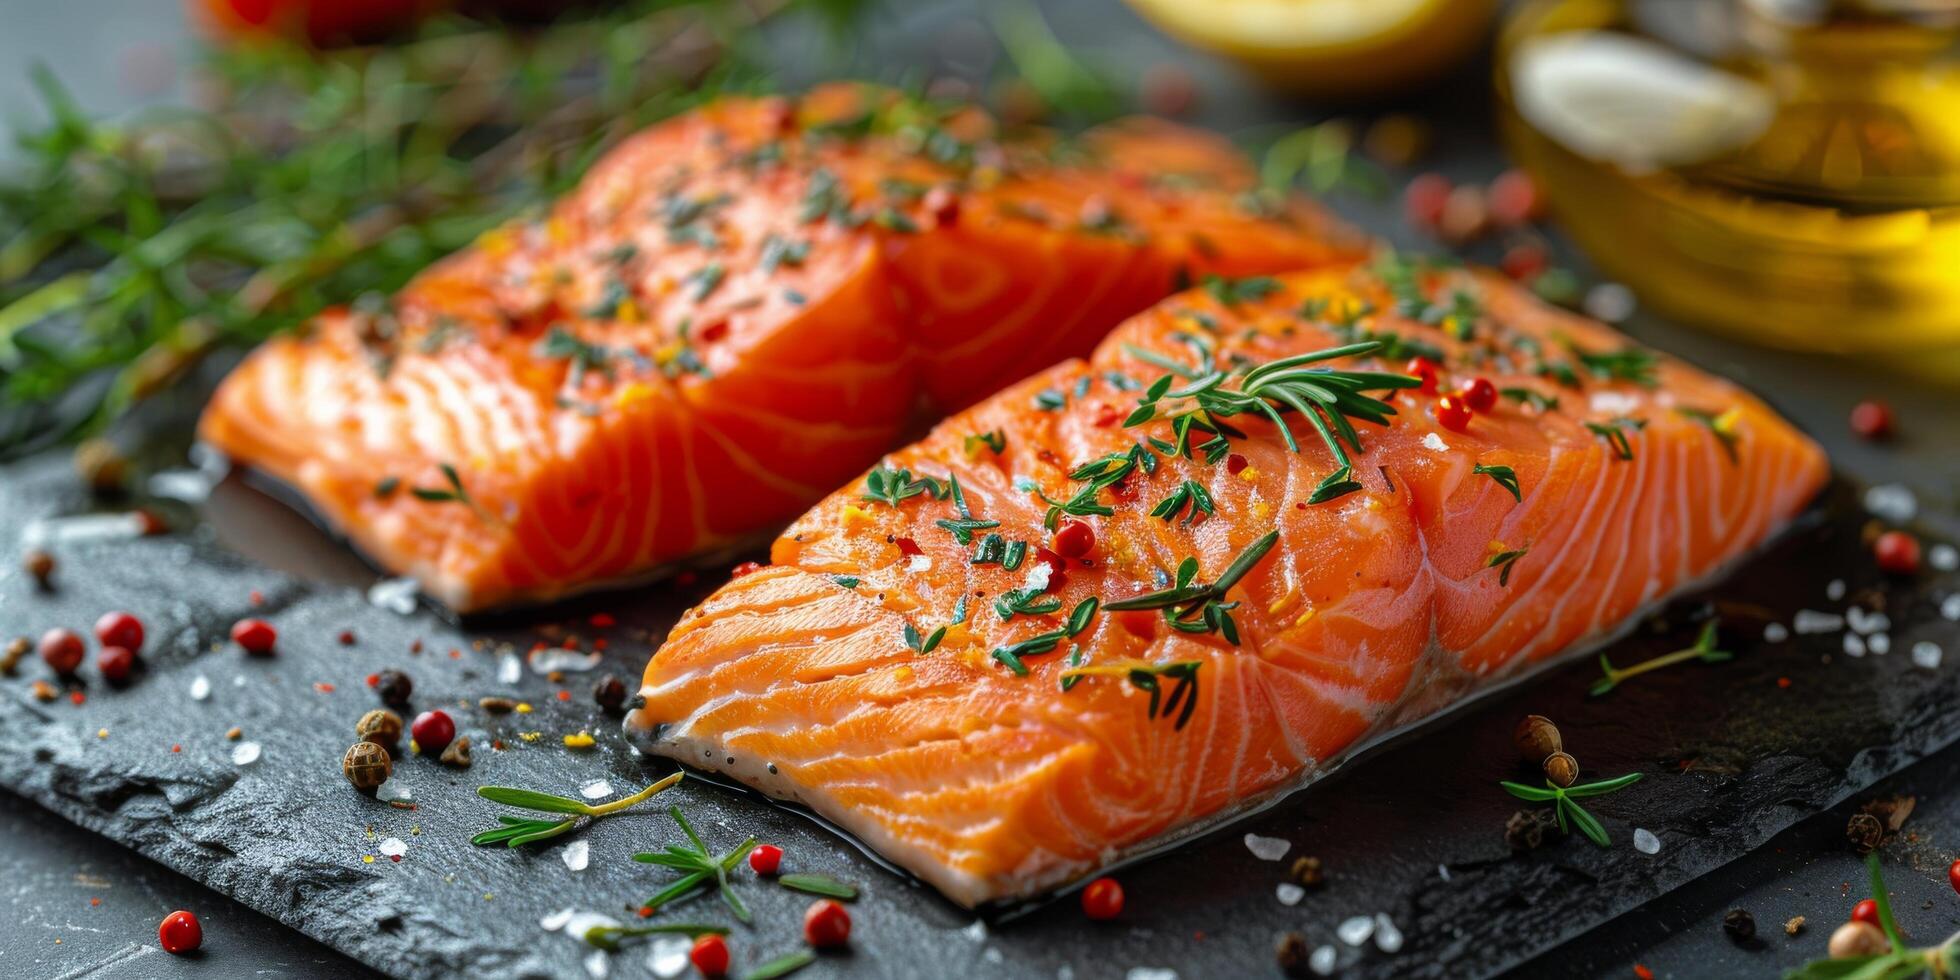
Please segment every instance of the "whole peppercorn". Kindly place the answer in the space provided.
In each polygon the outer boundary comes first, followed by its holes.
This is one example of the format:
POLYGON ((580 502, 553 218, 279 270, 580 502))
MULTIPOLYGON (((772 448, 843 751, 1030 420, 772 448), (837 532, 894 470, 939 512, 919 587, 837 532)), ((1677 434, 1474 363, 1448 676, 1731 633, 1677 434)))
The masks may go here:
POLYGON ((1883 824, 1872 814, 1860 812, 1849 817, 1846 828, 1846 836, 1854 851, 1861 856, 1868 854, 1879 846, 1883 839, 1885 833, 1883 824))
POLYGON ((1858 921, 1849 921, 1839 926, 1833 933, 1829 941, 1828 950, 1831 959, 1843 959, 1880 955, 1889 951, 1889 942, 1881 929, 1869 923, 1858 921))
POLYGON ((1288 931, 1281 933, 1277 940, 1275 954, 1277 963, 1282 972, 1289 976, 1306 976, 1308 971, 1311 949, 1305 937, 1297 932, 1288 931))
POLYGON ((1302 856, 1293 862, 1290 870, 1292 875, 1302 886, 1317 887, 1325 883, 1325 874, 1322 860, 1314 856, 1302 856))
POLYGON ((23 568, 30 577, 34 579, 38 587, 45 589, 49 587, 56 567, 55 557, 47 551, 36 549, 28 552, 24 557, 23 568))
POLYGON ((97 665, 105 681, 111 684, 120 685, 126 683, 135 664, 136 657, 129 648, 120 646, 104 646, 97 654, 97 665))
POLYGON ((820 948, 841 946, 848 942, 852 923, 848 911, 837 901, 825 898, 814 902, 806 911, 804 918, 804 938, 809 945, 820 948))
POLYGON ((413 689, 413 684, 409 676, 399 670, 389 669, 377 673, 375 686, 378 694, 383 703, 397 709, 408 707, 413 689))
POLYGON ((93 438, 78 444, 73 451, 72 460, 77 474, 92 490, 102 494, 112 494, 125 489, 129 468, 128 460, 113 443, 101 438, 93 438))
POLYGON ((1895 424, 1895 416, 1890 406, 1881 401, 1867 400, 1855 405, 1850 414, 1850 427, 1855 434, 1869 441, 1884 441, 1893 435, 1895 424))
POLYGON ((1563 750, 1562 738, 1558 729, 1547 717, 1533 714, 1525 716, 1514 731, 1514 741, 1524 762, 1533 765, 1542 765, 1548 757, 1563 750))
POLYGON ((1754 938, 1756 933, 1756 924, 1752 914, 1743 909, 1737 908, 1727 912, 1723 918, 1723 930, 1735 941, 1746 941, 1754 938))
POLYGON ((1561 751, 1544 758, 1543 769, 1548 780, 1560 787, 1570 787, 1577 779, 1579 768, 1576 758, 1567 753, 1561 751))
POLYGON ((350 783, 363 792, 372 792, 392 776, 392 761, 386 749, 372 741, 362 740, 350 747, 343 759, 343 772, 350 783))
POLYGON ((399 743, 403 730, 403 721, 399 714, 384 708, 367 711, 357 722, 356 733, 363 740, 391 749, 399 743))
POLYGON ((627 696, 625 684, 616 675, 608 674, 600 678, 596 684, 593 693, 594 700, 602 709, 609 713, 618 713, 622 708, 627 696))
POLYGON ((1921 556, 1921 548, 1918 539, 1908 532, 1894 530, 1884 532, 1872 543, 1875 561, 1884 572, 1897 575, 1913 575, 1919 571, 1921 556))
POLYGON ((94 633, 99 643, 106 647, 123 647, 133 652, 141 649, 145 636, 145 630, 141 620, 129 612, 114 611, 103 614, 94 625, 94 633))

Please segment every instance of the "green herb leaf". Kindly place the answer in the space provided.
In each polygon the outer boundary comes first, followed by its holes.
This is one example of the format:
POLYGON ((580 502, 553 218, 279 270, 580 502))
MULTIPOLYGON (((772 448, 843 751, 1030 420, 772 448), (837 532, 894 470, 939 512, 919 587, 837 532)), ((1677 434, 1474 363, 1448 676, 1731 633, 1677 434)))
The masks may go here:
POLYGON ((856 899, 858 892, 855 887, 824 875, 812 873, 792 873, 780 875, 777 879, 778 884, 793 890, 836 898, 847 901, 856 899))
POLYGON ((1474 474, 1488 475, 1501 487, 1512 495, 1520 504, 1522 500, 1519 481, 1512 467, 1505 465, 1491 465, 1477 464, 1473 470, 1474 474))
POLYGON ((796 951, 778 957, 760 965, 743 976, 743 980, 773 980, 793 973, 815 962, 817 957, 809 951, 796 951))

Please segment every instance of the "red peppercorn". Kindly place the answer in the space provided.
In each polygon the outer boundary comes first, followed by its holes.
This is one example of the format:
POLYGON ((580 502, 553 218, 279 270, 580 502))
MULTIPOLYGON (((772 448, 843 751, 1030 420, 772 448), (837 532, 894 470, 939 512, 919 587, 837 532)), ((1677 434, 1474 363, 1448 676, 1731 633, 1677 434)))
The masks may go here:
POLYGON ((1049 573, 1045 592, 1055 592, 1061 589, 1066 580, 1067 559, 1045 547, 1036 547, 1036 560, 1047 566, 1049 573))
POLYGON ((948 187, 942 185, 933 188, 927 192, 922 202, 925 211, 931 216, 938 227, 949 227, 958 223, 961 209, 961 202, 958 194, 948 187))
POLYGON ((1877 905, 1874 899, 1867 898, 1857 903, 1851 914, 1851 921, 1865 922, 1882 928, 1877 905))
POLYGON ((717 977, 725 974, 730 964, 730 952, 724 938, 716 934, 703 934, 696 939, 689 953, 689 957, 695 968, 704 976, 717 977))
POLYGON ((749 852, 748 862, 752 870, 759 875, 775 875, 779 869, 783 852, 778 846, 767 844, 759 844, 749 852))
POLYGON ((192 913, 182 910, 171 912, 161 921, 158 931, 160 944, 168 953, 182 955, 195 951, 201 946, 202 932, 200 923, 192 913))
POLYGON ((338 635, 337 639, 340 645, 347 646, 353 646, 356 642, 356 636, 352 631, 346 630, 342 630, 338 635))
POLYGON ((1469 408, 1459 396, 1445 395, 1438 399, 1435 411, 1436 418, 1445 427, 1457 432, 1466 431, 1470 423, 1472 414, 1469 408))
POLYGON ((1513 227, 1531 223, 1543 215, 1542 198, 1534 181, 1527 173, 1513 169, 1501 174, 1490 183, 1487 193, 1488 206, 1491 219, 1500 226, 1513 227))
POLYGON ((1850 426, 1855 435, 1870 441, 1883 441, 1889 439, 1894 431, 1895 417, 1891 408, 1884 401, 1868 400, 1855 405, 1850 414, 1850 426))
POLYGON ((909 537, 898 537, 894 542, 902 554, 908 557, 921 554, 923 550, 914 539, 909 537))
POLYGON ((745 561, 733 567, 730 574, 731 580, 743 577, 767 567, 762 563, 754 561, 745 561))
POLYGON ((1228 474, 1236 476, 1249 466, 1249 461, 1240 454, 1232 453, 1226 458, 1226 467, 1228 474))
POLYGON ((842 945, 847 942, 851 931, 851 920, 848 911, 837 901, 830 899, 822 899, 813 903, 806 911, 804 918, 804 939, 812 946, 822 948, 842 945))
POLYGON ((94 625, 94 633, 99 643, 105 647, 123 647, 134 652, 142 647, 145 635, 144 626, 138 618, 128 612, 114 611, 103 614, 94 625))
POLYGON ((1956 860, 1949 868, 1949 882, 1956 892, 1960 894, 1960 860, 1956 860))
POLYGON ((1104 921, 1116 918, 1123 910, 1125 897, 1121 885, 1114 878, 1102 877, 1091 882, 1082 893, 1081 901, 1084 912, 1090 919, 1104 921))
POLYGON ((1499 394, 1494 384, 1487 379, 1479 377, 1475 379, 1461 391, 1461 396, 1464 402, 1471 410, 1481 413, 1487 412, 1496 406, 1499 394))
POLYGON ((1508 249, 1499 261, 1500 269, 1512 280, 1520 282, 1529 282, 1545 271, 1550 262, 1543 247, 1530 243, 1524 243, 1508 249))
POLYGON ((1442 174, 1426 173, 1413 179, 1404 191, 1403 202, 1405 217, 1410 224, 1422 229, 1434 229, 1440 223, 1453 186, 1442 174))
POLYGON ((1422 381, 1419 390, 1424 394, 1434 394, 1438 389, 1438 366, 1435 362, 1423 357, 1410 358, 1405 366, 1404 373, 1422 381))
POLYGON ((411 726, 411 736, 420 752, 427 754, 439 753, 449 745, 455 736, 455 724, 447 713, 437 708, 417 715, 411 726))
POLYGON ((1096 541, 1095 531, 1085 522, 1072 520, 1063 522, 1055 532, 1053 538, 1054 551, 1065 558, 1083 559, 1093 551, 1096 541))
POLYGON ((728 319, 724 317, 718 317, 702 325, 696 332, 696 338, 705 343, 713 343, 721 340, 728 334, 730 327, 728 319))
POLYGON ((39 654, 46 664, 58 674, 65 675, 73 673, 80 665, 85 655, 85 647, 81 638, 72 631, 61 628, 47 630, 42 636, 38 645, 39 654))
POLYGON ((261 619, 252 618, 238 621, 231 629, 231 639, 248 653, 263 656, 272 653, 277 640, 277 631, 271 624, 261 619))
POLYGON ((1891 574, 1904 575, 1916 574, 1920 567, 1921 547, 1916 537, 1904 531, 1893 530, 1881 534, 1875 541, 1873 546, 1875 559, 1881 569, 1891 574))
POLYGON ((126 681, 134 665, 135 655, 130 649, 120 646, 105 646, 99 652, 97 658, 98 669, 106 681, 112 684, 121 684, 126 681))

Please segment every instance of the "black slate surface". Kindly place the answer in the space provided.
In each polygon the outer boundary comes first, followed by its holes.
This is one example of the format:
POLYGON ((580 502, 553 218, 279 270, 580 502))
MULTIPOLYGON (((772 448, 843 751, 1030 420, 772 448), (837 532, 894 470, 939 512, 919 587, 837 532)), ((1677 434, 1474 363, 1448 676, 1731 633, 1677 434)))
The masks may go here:
MULTIPOLYGON (((1605 957, 1587 941, 1598 924, 1658 913, 1685 932, 1654 950, 1679 973, 1775 972, 1821 951, 1821 933, 1735 960, 1709 935, 1732 882, 1690 882, 1763 845, 1813 853, 1756 873, 1829 873, 1839 857, 1830 814, 1774 834, 1954 739, 1952 664, 1932 674, 1909 669, 1904 653, 1920 629, 1960 658, 1960 636, 1925 610, 1956 583, 1928 581, 1896 608, 1893 654, 1851 662, 1834 655, 1836 636, 1770 648, 1737 641, 1738 663, 1654 674, 1600 702, 1582 696, 1593 668, 1570 665, 1376 752, 1307 793, 1183 850, 1122 871, 1131 911, 1116 925, 1085 924, 1069 902, 987 928, 798 817, 701 784, 671 792, 719 846, 752 832, 786 846, 794 863, 864 884, 853 949, 810 975, 1029 975, 1122 976, 1133 967, 1173 967, 1187 977, 1271 972, 1271 934, 1291 927, 1320 945, 1347 915, 1386 911, 1409 937, 1403 952, 1346 951, 1350 976, 1476 976, 1521 963, 1530 974, 1567 975, 1611 967, 1640 933, 1622 925, 1605 957), (1554 715, 1590 773, 1650 772, 1646 781, 1595 806, 1619 844, 1608 853, 1577 840, 1512 859, 1498 837, 1514 803, 1493 785, 1511 775, 1508 728, 1524 710, 1554 715), (1282 837, 1329 862, 1330 884, 1289 909, 1272 897, 1282 868, 1255 860, 1239 840, 1246 831, 1282 837), (1642 857, 1627 846, 1634 825, 1660 834, 1661 853, 1642 857)), ((405 619, 361 599, 367 571, 254 491, 228 484, 197 523, 168 537, 64 546, 60 590, 36 595, 8 562, 0 567, 0 636, 89 622, 105 608, 131 608, 150 622, 149 671, 125 692, 89 687, 84 705, 32 703, 24 680, 0 681, 0 733, 13 750, 0 757, 0 783, 392 974, 583 975, 584 948, 536 927, 540 916, 570 906, 622 913, 666 879, 625 857, 679 836, 653 807, 590 829, 592 867, 574 876, 550 849, 530 855, 474 850, 463 840, 496 812, 469 794, 480 781, 570 790, 598 775, 626 788, 664 771, 632 757, 609 723, 599 728, 600 748, 575 755, 554 741, 564 732, 601 721, 585 699, 592 675, 575 675, 566 704, 537 676, 522 681, 537 713, 489 725, 473 708, 455 708, 464 729, 504 735, 512 747, 459 774, 413 758, 400 767, 420 809, 400 812, 353 795, 336 772, 355 717, 375 701, 360 679, 391 665, 416 675, 419 709, 501 692, 494 657, 464 642, 478 637, 530 645, 537 623, 562 623, 595 637, 583 617, 602 608, 620 615, 606 668, 635 676, 655 631, 696 593, 660 588, 461 632, 426 611, 405 619), (227 625, 240 614, 268 615, 282 628, 281 656, 261 663, 221 645, 227 625), (266 750, 254 767, 233 767, 223 731, 236 723, 266 750), (389 834, 409 843, 403 862, 362 861, 389 834), (199 672, 213 680, 211 700, 193 703, 184 692, 199 672), (348 649, 333 638, 343 628, 359 637, 348 649)), ((1635 334, 1756 386, 1827 442, 1841 471, 1866 480, 1907 480, 1951 532, 1960 426, 1947 395, 1850 365, 1747 350, 1642 316, 1635 334), (1871 448, 1843 437, 1848 404, 1872 393, 1893 398, 1908 426, 1902 444, 1871 448)), ((1861 517, 1845 505, 1715 591, 1726 601, 1825 609, 1824 583, 1844 576, 1855 591, 1874 580, 1855 543, 1861 517)), ((33 520, 90 508, 58 459, 0 469, 0 555, 11 554, 33 520)), ((1425 108, 1444 128, 1439 169, 1484 178, 1496 171, 1475 75, 1425 108)), ((1051 7, 1058 33, 1138 66, 1167 51, 1111 1, 1051 7)), ((738 968, 793 946, 803 899, 745 881, 759 923, 734 937, 738 968)), ((1254 96, 1209 102, 1205 118, 1228 128, 1302 115, 1254 96)), ((892 27, 900 41, 962 23, 952 3, 892 27)), ((1681 623, 1614 649, 1617 662, 1678 644, 1692 631, 1681 623)), ((1344 204, 1369 229, 1404 239, 1389 205, 1344 204)), ((225 933, 217 930, 200 966, 231 973, 225 933)), ((614 975, 647 975, 644 947, 610 961, 614 975)), ((1900 913, 1929 934, 1945 908, 1900 913)), ((1952 827, 1952 809, 1915 818, 1926 828, 1952 827)), ((673 915, 711 918, 709 903, 673 915)), ((152 943, 153 923, 126 941, 152 943)))

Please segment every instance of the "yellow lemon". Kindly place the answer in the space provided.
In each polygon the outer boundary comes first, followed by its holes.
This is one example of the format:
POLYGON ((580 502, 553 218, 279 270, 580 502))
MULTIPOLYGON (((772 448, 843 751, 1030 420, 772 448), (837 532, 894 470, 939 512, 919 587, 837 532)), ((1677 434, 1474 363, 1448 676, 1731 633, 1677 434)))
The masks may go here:
POLYGON ((1485 41, 1496 0, 1127 0, 1143 16, 1174 37, 1235 60, 1277 89, 1309 97, 1351 97, 1380 94, 1431 79, 1452 67, 1485 41))

